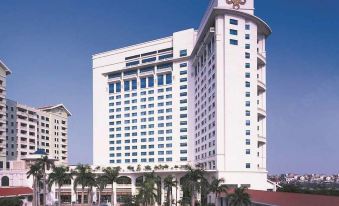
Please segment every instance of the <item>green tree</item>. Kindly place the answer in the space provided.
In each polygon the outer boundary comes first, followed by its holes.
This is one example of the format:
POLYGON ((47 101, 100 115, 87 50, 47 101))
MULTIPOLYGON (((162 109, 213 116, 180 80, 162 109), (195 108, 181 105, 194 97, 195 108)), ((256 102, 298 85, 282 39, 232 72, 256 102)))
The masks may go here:
POLYGON ((27 173, 27 178, 33 177, 33 206, 37 206, 38 200, 39 199, 37 195, 38 189, 38 185, 39 181, 42 177, 43 176, 42 174, 41 165, 37 163, 30 165, 30 167, 27 173))
POLYGON ((16 197, 11 197, 13 198, 0 198, 0 205, 3 206, 22 206, 23 204, 22 200, 20 200, 20 199, 16 197))
POLYGON ((136 196, 129 195, 127 196, 123 196, 121 200, 123 206, 137 206, 139 205, 137 201, 136 196))
POLYGON ((102 175, 98 175, 96 178, 96 186, 98 190, 98 205, 102 204, 101 203, 101 194, 102 192, 106 187, 108 183, 107 179, 106 177, 102 175))
POLYGON ((228 195, 228 200, 229 206, 250 206, 252 203, 250 197, 250 196, 246 191, 247 188, 243 187, 239 187, 241 188, 236 188, 234 192, 232 194, 228 195))
POLYGON ((108 167, 104 169, 103 168, 104 176, 107 179, 108 183, 112 185, 111 192, 111 204, 114 205, 114 188, 113 186, 117 179, 119 175, 120 169, 120 167, 108 167))
POLYGON ((76 192, 78 185, 81 185, 81 193, 82 191, 81 198, 81 204, 84 204, 84 196, 85 186, 86 188, 89 184, 89 180, 95 175, 93 175, 91 167, 88 165, 78 164, 74 172, 75 177, 74 182, 74 191, 76 192))
POLYGON ((192 206, 194 206, 197 198, 197 194, 201 189, 201 184, 207 182, 207 181, 205 177, 205 173, 203 169, 197 168, 195 169, 190 166, 187 166, 187 170, 188 170, 186 174, 182 179, 183 180, 182 185, 182 189, 187 192, 186 195, 187 193, 190 197, 191 201, 190 201, 192 206))
POLYGON ((164 182, 164 186, 167 190, 166 205, 171 205, 173 197, 172 199, 172 196, 173 192, 172 189, 174 187, 176 187, 177 183, 174 179, 175 178, 171 175, 170 175, 166 177, 165 176, 164 182))
POLYGON ((155 200, 157 199, 157 188, 155 187, 156 183, 156 179, 155 178, 151 178, 151 176, 149 176, 145 178, 145 180, 139 190, 139 194, 137 196, 137 200, 141 203, 146 206, 150 206, 155 204, 155 200))
POLYGON ((49 174, 48 181, 49 189, 51 188, 53 184, 56 184, 58 188, 58 205, 61 206, 61 187, 66 183, 71 181, 73 176, 72 177, 72 173, 70 172, 68 167, 61 166, 59 167, 54 167, 52 172, 49 174))
POLYGON ((50 159, 46 154, 36 161, 37 165, 40 165, 41 170, 42 174, 43 186, 43 205, 46 205, 47 203, 47 175, 46 171, 51 170, 49 169, 54 168, 54 160, 50 159))
POLYGON ((210 185, 210 192, 214 193, 215 195, 215 203, 217 206, 217 202, 219 197, 221 193, 227 193, 228 186, 221 184, 224 183, 224 179, 219 179, 213 178, 213 179, 210 185))

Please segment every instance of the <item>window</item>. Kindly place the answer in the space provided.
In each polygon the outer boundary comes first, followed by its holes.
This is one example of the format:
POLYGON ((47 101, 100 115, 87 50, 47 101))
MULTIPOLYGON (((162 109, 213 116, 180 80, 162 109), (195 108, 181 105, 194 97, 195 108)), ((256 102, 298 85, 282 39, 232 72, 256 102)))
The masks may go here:
POLYGON ((130 89, 130 82, 128 81, 124 81, 124 89, 125 91, 129 91, 130 89))
POLYGON ((154 87, 154 77, 152 76, 153 77, 148 77, 148 86, 150 87, 154 87))
POLYGON ((245 78, 250 78, 250 73, 248 72, 245 73, 245 78))
POLYGON ((250 25, 248 24, 245 25, 245 30, 250 30, 250 25))
POLYGON ((251 168, 251 164, 250 163, 246 163, 246 168, 249 169, 251 168))
POLYGON ((250 120, 246 120, 246 126, 250 126, 250 120))
POLYGON ((250 116, 250 111, 246 110, 248 111, 245 112, 246 116, 250 116))
POLYGON ((250 106, 250 101, 246 101, 245 106, 248 107, 250 106))
POLYGON ((184 75, 188 73, 187 72, 186 70, 184 71, 180 71, 180 75, 184 75))
POLYGON ((112 84, 109 84, 109 93, 114 93, 114 83, 110 83, 112 84))
POLYGON ((141 88, 146 88, 146 78, 141 78, 141 88))
POLYGON ((138 61, 134 61, 132 62, 126 63, 126 67, 134 66, 139 64, 139 59, 138 61))
POLYGON ((248 89, 250 86, 250 82, 246 82, 245 85, 248 89))
POLYGON ((234 25, 238 25, 238 20, 232 19, 230 19, 230 24, 234 25))
POLYGON ((170 74, 166 74, 166 84, 172 84, 172 75, 170 74))
POLYGON ((249 155, 250 155, 250 149, 246 149, 246 154, 249 155))
POLYGON ((162 75, 158 75, 158 86, 164 85, 164 76, 162 75))
POLYGON ((248 59, 250 59, 250 53, 246 52, 245 54, 245 58, 248 59))
POLYGON ((246 44, 245 47, 245 49, 250 49, 250 44, 246 44))
POLYGON ((116 85, 116 92, 121 92, 121 82, 117 82, 116 85))
POLYGON ((238 35, 238 31, 233 29, 230 29, 230 34, 233 35, 238 35))
POLYGON ((187 67, 187 63, 181 63, 180 66, 180 68, 187 67))
POLYGON ((245 96, 248 97, 250 97, 250 92, 246 92, 245 96))
POLYGON ((230 44, 233 45, 238 45, 238 40, 230 39, 230 44))
POLYGON ((250 34, 245 34, 245 39, 248 40, 250 39, 250 34))
POLYGON ((142 60, 142 63, 147 63, 156 61, 156 57, 151 57, 153 58, 147 58, 142 60))
POLYGON ((180 57, 188 56, 187 55, 187 50, 180 50, 180 57))
POLYGON ((159 60, 170 59, 168 58, 173 58, 173 54, 167 54, 165 55, 159 56, 159 60))
POLYGON ((246 139, 246 145, 250 145, 250 139, 246 139))
POLYGON ((132 81, 132 90, 136 90, 137 88, 137 80, 135 79, 133 80, 132 81))

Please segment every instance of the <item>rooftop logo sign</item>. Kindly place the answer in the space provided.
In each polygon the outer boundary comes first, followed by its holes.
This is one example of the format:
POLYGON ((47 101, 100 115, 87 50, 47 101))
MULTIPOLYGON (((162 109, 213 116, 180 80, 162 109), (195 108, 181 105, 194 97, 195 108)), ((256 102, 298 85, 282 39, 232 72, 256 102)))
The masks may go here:
POLYGON ((233 4, 233 9, 237 9, 236 10, 240 9, 240 5, 245 5, 247 1, 248 0, 226 0, 227 4, 233 4))

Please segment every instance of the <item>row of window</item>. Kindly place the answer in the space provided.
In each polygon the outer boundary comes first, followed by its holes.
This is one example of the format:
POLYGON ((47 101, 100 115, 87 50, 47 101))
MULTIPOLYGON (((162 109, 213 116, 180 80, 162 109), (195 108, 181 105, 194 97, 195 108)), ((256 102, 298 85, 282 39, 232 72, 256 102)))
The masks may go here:
MULTIPOLYGON (((157 161, 160 162, 171 162, 174 160, 170 157, 168 158, 158 158, 157 161)), ((139 161, 141 161, 141 163, 145 163, 147 162, 151 163, 155 162, 155 159, 153 158, 145 159, 147 158, 143 158, 139 161)), ((125 158, 124 163, 138 163, 138 159, 126 159, 125 158)), ((117 160, 110 160, 110 163, 121 163, 124 161, 120 159, 117 160)), ((180 161, 187 161, 187 157, 180 157, 180 161)))
MULTIPOLYGON (((164 75, 160 74, 162 75, 157 75, 158 85, 159 86, 172 84, 172 74, 168 74, 164 75)), ((154 87, 154 77, 149 77, 145 78, 140 78, 140 88, 145 88, 154 87)), ((124 80, 124 91, 136 90, 138 86, 137 84, 137 80, 135 79, 131 80, 124 80)), ((116 82, 114 83, 110 83, 109 86, 109 93, 116 93, 121 92, 121 82, 116 82)))

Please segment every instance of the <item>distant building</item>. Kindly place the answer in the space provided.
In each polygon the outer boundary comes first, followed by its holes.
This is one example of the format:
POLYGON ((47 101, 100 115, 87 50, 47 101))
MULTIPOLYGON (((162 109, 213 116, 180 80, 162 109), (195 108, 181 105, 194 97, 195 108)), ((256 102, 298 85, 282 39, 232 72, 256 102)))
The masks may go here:
POLYGON ((62 104, 40 108, 35 108, 21 104, 11 100, 7 100, 7 126, 6 149, 7 161, 20 160, 24 157, 35 152, 38 149, 42 149, 50 156, 64 163, 68 163, 68 117, 72 115, 63 104, 62 104))
POLYGON ((0 62, 0 170, 6 167, 6 118, 6 79, 7 75, 11 74, 11 72, 7 66, 1 61, 0 62))

